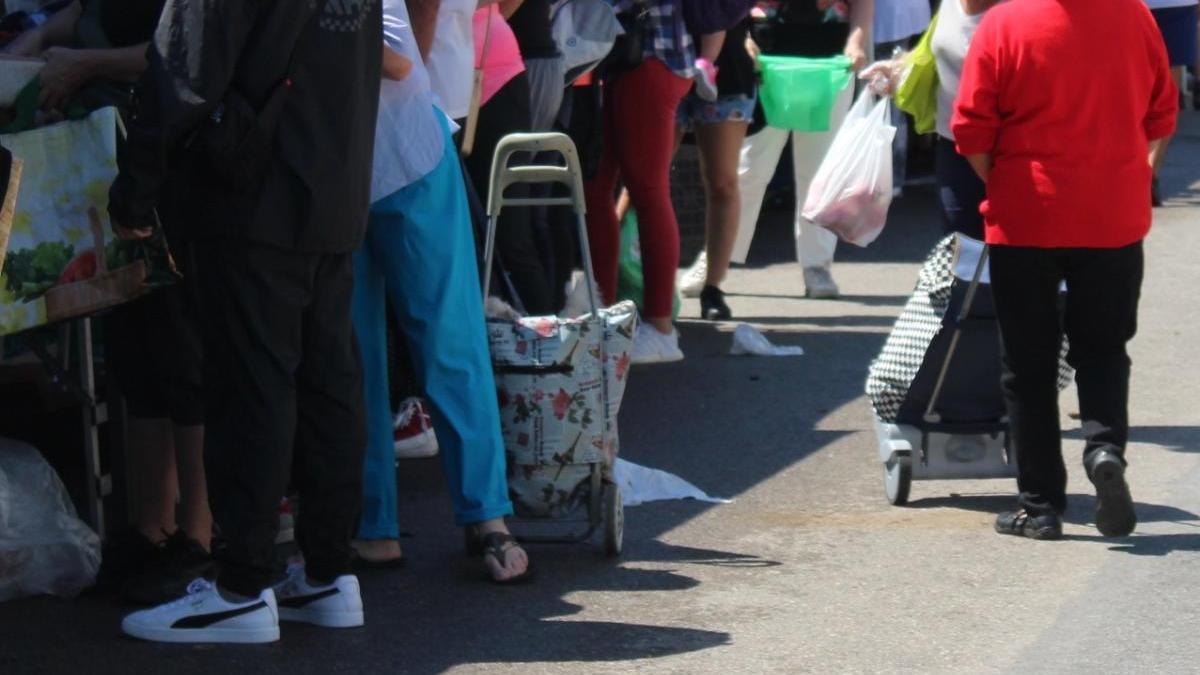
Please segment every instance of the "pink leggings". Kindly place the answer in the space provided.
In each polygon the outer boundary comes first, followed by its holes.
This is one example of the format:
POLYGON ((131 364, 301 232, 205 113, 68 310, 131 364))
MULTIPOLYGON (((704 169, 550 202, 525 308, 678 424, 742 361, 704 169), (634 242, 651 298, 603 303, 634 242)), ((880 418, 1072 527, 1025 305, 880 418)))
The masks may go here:
POLYGON ((620 76, 607 93, 604 114, 604 149, 597 173, 585 186, 588 208, 587 223, 597 279, 606 304, 615 301, 620 233, 614 206, 614 198, 618 177, 623 179, 638 217, 645 286, 643 313, 648 318, 671 317, 675 277, 679 262, 679 230, 670 195, 669 173, 675 134, 675 110, 693 82, 675 74, 657 59, 648 59, 633 70, 620 76))

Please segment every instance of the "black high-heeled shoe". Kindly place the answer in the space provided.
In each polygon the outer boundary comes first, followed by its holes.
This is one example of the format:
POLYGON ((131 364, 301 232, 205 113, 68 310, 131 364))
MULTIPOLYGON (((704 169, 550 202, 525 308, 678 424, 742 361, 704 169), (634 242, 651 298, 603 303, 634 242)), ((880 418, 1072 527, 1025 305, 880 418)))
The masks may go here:
POLYGON ((707 284, 703 289, 700 296, 701 312, 701 318, 710 321, 730 320, 732 316, 731 311, 724 299, 725 295, 720 288, 707 284))

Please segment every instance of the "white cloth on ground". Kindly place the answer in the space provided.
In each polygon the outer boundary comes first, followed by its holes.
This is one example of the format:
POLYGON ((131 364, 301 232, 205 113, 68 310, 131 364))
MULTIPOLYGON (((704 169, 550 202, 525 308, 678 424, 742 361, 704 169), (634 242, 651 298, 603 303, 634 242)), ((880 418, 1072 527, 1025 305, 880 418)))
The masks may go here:
POLYGON ((732 500, 711 497, 703 491, 679 477, 664 471, 643 467, 618 457, 613 467, 614 479, 622 492, 622 501, 624 506, 634 506, 653 501, 687 499, 720 504, 731 503, 732 500))

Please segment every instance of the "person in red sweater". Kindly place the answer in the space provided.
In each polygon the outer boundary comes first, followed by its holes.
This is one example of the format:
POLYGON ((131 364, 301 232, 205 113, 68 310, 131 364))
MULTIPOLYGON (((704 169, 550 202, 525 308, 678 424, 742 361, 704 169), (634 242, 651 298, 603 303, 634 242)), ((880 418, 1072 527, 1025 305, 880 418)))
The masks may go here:
POLYGON ((958 148, 987 184, 987 200, 981 205, 991 257, 991 282, 1004 350, 1003 384, 1018 467, 1019 509, 998 516, 997 532, 1041 539, 1061 538, 1067 476, 1062 453, 1056 382, 1061 339, 1064 328, 1070 345, 1069 362, 1075 369, 1085 440, 1084 466, 1097 491, 1096 525, 1104 536, 1125 536, 1136 527, 1136 515, 1125 478, 1130 362, 1125 346, 1135 333, 1144 262, 1142 241, 1151 227, 1149 149, 1174 131, 1179 95, 1170 75, 1164 44, 1148 8, 1139 0, 1015 0, 996 6, 981 22, 968 53, 952 125, 958 148), (1060 308, 1060 288, 1066 283, 1065 309, 1060 308))

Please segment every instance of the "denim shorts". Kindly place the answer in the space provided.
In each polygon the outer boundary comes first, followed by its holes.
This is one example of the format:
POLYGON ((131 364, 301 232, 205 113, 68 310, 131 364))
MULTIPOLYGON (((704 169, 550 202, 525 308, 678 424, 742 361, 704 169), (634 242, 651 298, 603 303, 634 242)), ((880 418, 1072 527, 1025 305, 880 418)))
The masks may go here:
POLYGON ((708 125, 726 122, 744 122, 749 123, 753 121, 756 102, 756 97, 752 95, 738 95, 721 97, 715 102, 704 101, 693 93, 688 94, 680 103, 677 112, 677 123, 680 128, 689 129, 696 125, 708 125))

